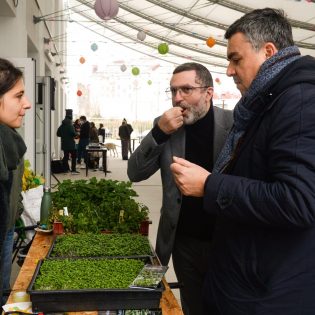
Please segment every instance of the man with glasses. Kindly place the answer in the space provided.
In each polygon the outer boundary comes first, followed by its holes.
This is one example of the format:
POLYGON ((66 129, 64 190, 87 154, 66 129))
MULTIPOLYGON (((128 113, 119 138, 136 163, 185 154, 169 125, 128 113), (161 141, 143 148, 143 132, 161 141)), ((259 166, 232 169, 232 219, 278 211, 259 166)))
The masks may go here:
POLYGON ((170 168, 173 156, 179 156, 199 165, 211 172, 214 163, 223 145, 232 123, 232 112, 212 106, 213 82, 211 74, 203 65, 196 63, 186 63, 177 67, 174 71, 170 83, 170 88, 165 91, 172 100, 173 107, 154 120, 154 127, 131 156, 128 162, 128 176, 131 181, 136 182, 144 180, 148 178, 160 169, 163 189, 163 199, 157 237, 156 251, 163 266, 168 264, 172 254, 175 273, 180 284, 181 303, 185 314, 199 315, 204 313, 202 309, 202 287, 208 260, 208 252, 216 217, 207 215, 202 209, 202 198, 183 196, 175 185, 170 168))

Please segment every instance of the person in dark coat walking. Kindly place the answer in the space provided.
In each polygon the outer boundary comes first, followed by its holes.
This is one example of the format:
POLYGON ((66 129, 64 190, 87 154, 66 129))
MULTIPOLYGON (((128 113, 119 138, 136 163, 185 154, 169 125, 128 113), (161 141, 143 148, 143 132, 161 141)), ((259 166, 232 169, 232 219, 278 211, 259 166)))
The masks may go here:
POLYGON ((71 157, 71 174, 75 175, 80 173, 76 170, 76 153, 75 142, 74 137, 75 139, 76 134, 71 118, 72 117, 66 116, 62 123, 59 127, 57 131, 57 136, 62 138, 61 139, 61 149, 62 149, 64 153, 63 160, 63 166, 65 171, 70 171, 68 162, 69 160, 70 155, 71 157))
POLYGON ((122 124, 119 128, 119 136, 121 140, 122 159, 124 160, 128 160, 128 151, 129 151, 131 155, 131 134, 133 131, 133 129, 131 125, 126 122, 128 121, 124 118, 122 122, 122 124))
POLYGON ((249 12, 231 25, 226 31, 228 67, 227 75, 232 77, 243 96, 234 109, 234 125, 211 173, 183 159, 175 158, 171 168, 178 187, 185 196, 204 196, 203 208, 207 213, 218 215, 210 253, 210 262, 204 288, 205 314, 218 315, 313 315, 315 308, 315 130, 315 58, 308 56, 301 56, 298 48, 294 44, 291 27, 283 11, 266 8, 249 12))

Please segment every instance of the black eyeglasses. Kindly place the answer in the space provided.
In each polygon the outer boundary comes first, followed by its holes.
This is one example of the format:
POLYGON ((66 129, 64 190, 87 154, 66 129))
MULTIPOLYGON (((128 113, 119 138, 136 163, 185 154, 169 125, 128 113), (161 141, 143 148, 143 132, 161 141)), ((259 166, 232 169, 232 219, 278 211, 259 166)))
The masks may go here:
POLYGON ((183 86, 183 87, 174 88, 174 87, 169 88, 165 91, 168 97, 171 98, 176 96, 177 92, 179 92, 181 96, 185 97, 186 96, 190 96, 196 88, 197 89, 208 88, 208 86, 196 87, 183 86))

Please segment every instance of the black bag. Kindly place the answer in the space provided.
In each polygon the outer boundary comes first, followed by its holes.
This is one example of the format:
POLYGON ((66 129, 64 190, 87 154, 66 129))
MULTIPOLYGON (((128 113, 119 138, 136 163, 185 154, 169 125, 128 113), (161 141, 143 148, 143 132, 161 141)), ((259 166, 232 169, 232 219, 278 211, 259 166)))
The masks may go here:
POLYGON ((63 173, 67 171, 64 167, 63 164, 62 160, 52 160, 51 163, 51 172, 56 174, 61 173, 63 173))

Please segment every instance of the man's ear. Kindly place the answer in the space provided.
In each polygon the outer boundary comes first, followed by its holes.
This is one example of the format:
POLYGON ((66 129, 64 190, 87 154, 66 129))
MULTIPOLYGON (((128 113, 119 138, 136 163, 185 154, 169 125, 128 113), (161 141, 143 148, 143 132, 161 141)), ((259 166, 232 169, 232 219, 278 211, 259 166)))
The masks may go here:
POLYGON ((213 97, 214 88, 212 87, 208 87, 207 90, 207 94, 209 95, 210 99, 213 97))
POLYGON ((266 58, 267 59, 271 57, 277 53, 278 51, 278 50, 275 45, 271 42, 267 42, 265 45, 264 49, 266 58))

